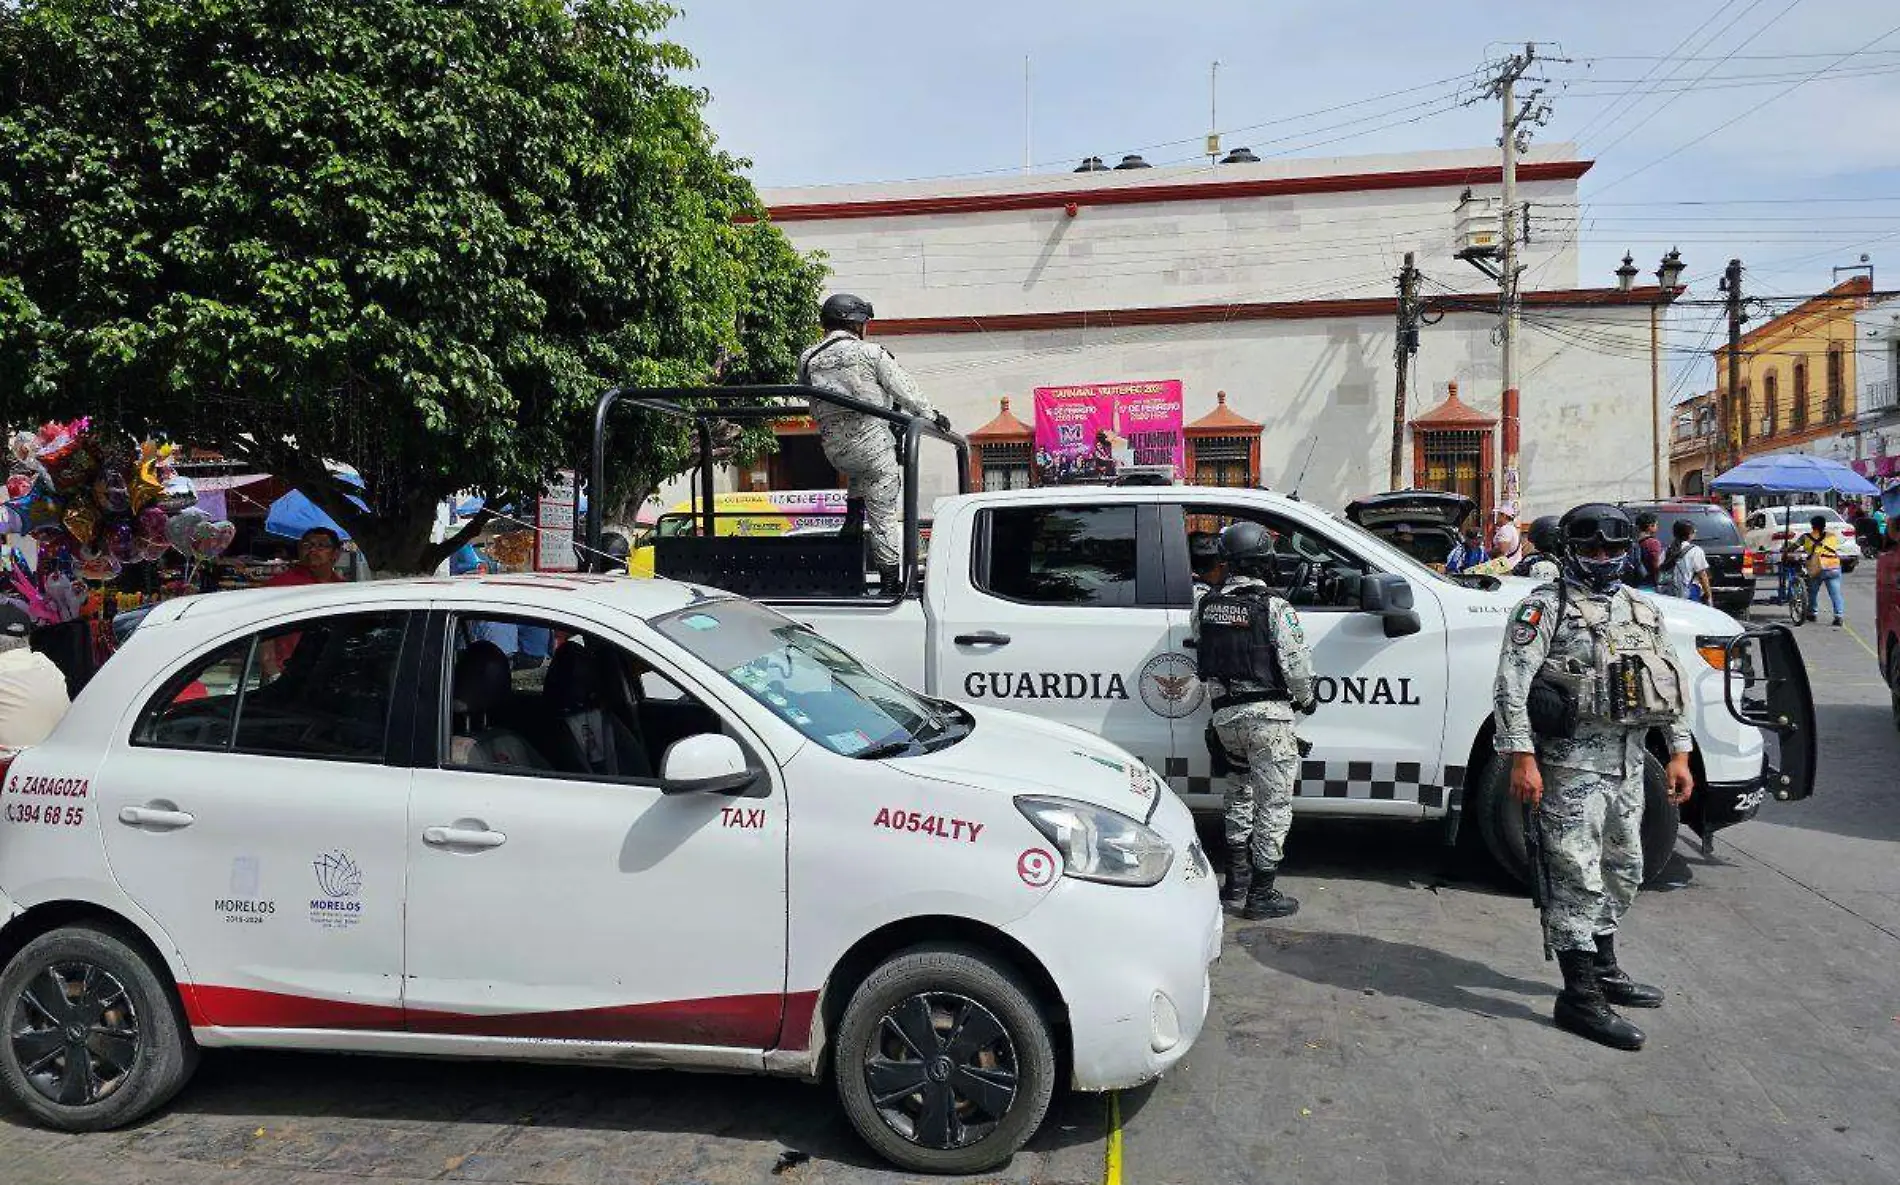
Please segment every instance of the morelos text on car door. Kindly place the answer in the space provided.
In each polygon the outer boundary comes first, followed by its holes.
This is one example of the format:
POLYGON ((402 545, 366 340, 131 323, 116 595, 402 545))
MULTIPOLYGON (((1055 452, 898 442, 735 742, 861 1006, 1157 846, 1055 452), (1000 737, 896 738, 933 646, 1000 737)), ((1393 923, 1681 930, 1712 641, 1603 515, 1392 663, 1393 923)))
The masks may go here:
POLYGON ((191 982, 179 986, 193 1026, 400 1029, 404 852, 410 770, 393 763, 392 744, 407 744, 389 722, 404 717, 396 691, 405 643, 421 616, 394 610, 310 617, 222 640, 175 664, 140 694, 110 746, 95 788, 111 871, 126 892, 152 916, 184 954, 191 982))

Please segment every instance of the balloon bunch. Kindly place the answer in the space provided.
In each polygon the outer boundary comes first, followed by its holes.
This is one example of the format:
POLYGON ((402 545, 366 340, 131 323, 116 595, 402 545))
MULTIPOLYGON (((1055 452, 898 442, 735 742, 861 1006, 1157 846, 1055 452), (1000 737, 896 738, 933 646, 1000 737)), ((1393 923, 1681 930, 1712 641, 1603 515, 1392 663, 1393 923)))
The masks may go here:
POLYGON ((135 442, 129 434, 81 419, 66 423, 48 422, 34 432, 17 432, 10 438, 5 500, 0 505, 0 534, 32 534, 38 548, 38 561, 29 573, 21 563, 15 563, 11 580, 35 617, 45 621, 67 620, 78 613, 69 596, 51 596, 55 580, 107 581, 117 576, 125 564, 154 561, 175 548, 190 564, 214 558, 229 547, 235 529, 230 522, 214 522, 194 504, 195 496, 174 470, 171 445, 135 442))

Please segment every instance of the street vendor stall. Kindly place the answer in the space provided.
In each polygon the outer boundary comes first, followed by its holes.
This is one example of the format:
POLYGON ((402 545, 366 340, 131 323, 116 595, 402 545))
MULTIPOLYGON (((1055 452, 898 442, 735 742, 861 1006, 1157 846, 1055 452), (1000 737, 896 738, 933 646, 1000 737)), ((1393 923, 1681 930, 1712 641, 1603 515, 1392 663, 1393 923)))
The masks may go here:
POLYGON ((0 507, 0 596, 26 613, 33 623, 31 645, 59 665, 72 692, 83 686, 110 647, 110 619, 117 613, 174 596, 218 588, 214 562, 230 547, 236 527, 199 504, 193 485, 176 472, 173 446, 154 441, 137 442, 128 433, 83 419, 16 433, 9 439, 5 502, 0 507))

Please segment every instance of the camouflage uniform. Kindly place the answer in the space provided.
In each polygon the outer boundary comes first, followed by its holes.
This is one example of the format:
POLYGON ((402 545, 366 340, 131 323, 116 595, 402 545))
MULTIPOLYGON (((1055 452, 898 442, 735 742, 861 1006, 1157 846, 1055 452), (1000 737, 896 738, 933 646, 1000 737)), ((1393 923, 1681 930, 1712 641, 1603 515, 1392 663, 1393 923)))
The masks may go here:
MULTIPOLYGON (((1272 624, 1272 635, 1291 702, 1266 701, 1230 706, 1214 713, 1212 722, 1223 748, 1246 762, 1246 768, 1228 774, 1225 793, 1225 835, 1230 851, 1245 845, 1253 868, 1270 872, 1280 864, 1292 818, 1292 802, 1300 764, 1294 728, 1295 706, 1313 703, 1314 679, 1311 655, 1295 610, 1282 597, 1269 594, 1261 599, 1272 624)), ((1260 684, 1239 680, 1226 684, 1209 679, 1207 689, 1211 699, 1263 690, 1260 684)), ((1263 581, 1249 576, 1234 576, 1220 586, 1226 593, 1269 588, 1263 581)), ((1199 602, 1209 589, 1197 584, 1191 630, 1198 643, 1200 632, 1199 602)))
MULTIPOLYGON (((1496 749, 1500 754, 1537 753, 1544 791, 1537 817, 1550 879, 1550 898, 1543 913, 1546 936, 1555 951, 1594 951, 1596 936, 1614 934, 1642 879, 1641 821, 1644 809, 1644 728, 1582 721, 1571 738, 1533 738, 1526 702, 1533 679, 1546 661, 1574 660, 1587 666, 1595 665, 1597 641, 1585 617, 1603 620, 1613 654, 1642 646, 1649 632, 1660 652, 1674 662, 1659 610, 1635 593, 1623 587, 1608 595, 1595 595, 1573 582, 1563 589, 1561 617, 1558 584, 1543 584, 1522 601, 1512 615, 1495 682, 1496 749)), ((1665 727, 1671 754, 1691 751, 1691 735, 1680 713, 1665 727)))
POLYGON ((1548 582, 1553 582, 1560 579, 1561 569, 1556 559, 1548 554, 1537 553, 1520 560, 1514 567, 1511 574, 1548 582))
MULTIPOLYGON (((900 563, 901 501, 903 478, 891 425, 886 421, 821 400, 810 405, 825 457, 847 478, 849 498, 863 498, 872 562, 880 570, 900 563)), ((916 416, 931 417, 935 410, 912 379, 886 350, 845 330, 834 330, 802 354, 797 368, 801 381, 818 388, 916 416)))

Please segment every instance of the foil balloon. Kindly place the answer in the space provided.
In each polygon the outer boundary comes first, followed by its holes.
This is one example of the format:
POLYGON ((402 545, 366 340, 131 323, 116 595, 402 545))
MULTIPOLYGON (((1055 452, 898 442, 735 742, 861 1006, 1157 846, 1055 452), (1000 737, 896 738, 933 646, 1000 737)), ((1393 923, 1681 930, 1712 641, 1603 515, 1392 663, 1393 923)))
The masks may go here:
POLYGON ((25 474, 13 474, 7 478, 6 485, 8 499, 17 499, 24 498, 32 492, 34 484, 34 478, 25 474))
POLYGON ((94 484, 93 494, 96 504, 109 516, 122 516, 131 513, 129 492, 123 471, 107 468, 94 484))
POLYGON ((116 521, 109 523, 105 529, 106 550, 122 563, 136 560, 136 545, 134 529, 130 522, 116 521))
POLYGON ((186 555, 192 554, 192 543, 197 525, 210 523, 209 515, 202 509, 195 507, 187 507, 169 518, 166 528, 166 536, 172 547, 186 555))
POLYGON ((235 525, 228 521, 198 522, 193 529, 191 554, 200 559, 212 559, 222 554, 232 543, 235 532, 235 525))
POLYGON ((100 521, 100 514, 97 506, 84 498, 75 498, 69 502, 60 517, 60 522, 71 535, 83 545, 92 542, 100 521))
POLYGON ((79 550, 75 557, 77 562, 76 569, 79 575, 87 579, 97 581, 106 581, 117 577, 122 569, 122 562, 108 551, 101 549, 86 547, 79 550))
POLYGON ((157 559, 169 548, 170 544, 167 534, 168 516, 156 506, 148 506, 138 514, 134 530, 136 552, 139 559, 146 561, 157 559))

